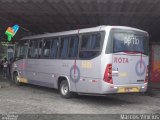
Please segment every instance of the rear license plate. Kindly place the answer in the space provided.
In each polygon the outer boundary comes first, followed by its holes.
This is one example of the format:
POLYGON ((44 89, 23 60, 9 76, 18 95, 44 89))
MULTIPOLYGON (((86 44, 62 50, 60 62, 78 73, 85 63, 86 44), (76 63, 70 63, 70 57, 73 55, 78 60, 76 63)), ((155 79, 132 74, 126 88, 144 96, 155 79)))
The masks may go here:
POLYGON ((122 93, 133 92, 139 92, 140 91, 139 87, 119 87, 118 89, 118 93, 122 93))

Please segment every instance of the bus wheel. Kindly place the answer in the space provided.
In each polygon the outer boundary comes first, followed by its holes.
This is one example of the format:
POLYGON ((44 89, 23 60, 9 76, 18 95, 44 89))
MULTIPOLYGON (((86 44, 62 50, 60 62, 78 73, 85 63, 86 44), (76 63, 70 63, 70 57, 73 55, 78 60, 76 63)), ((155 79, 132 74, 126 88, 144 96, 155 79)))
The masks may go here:
POLYGON ((65 98, 69 98, 73 97, 73 93, 69 91, 69 86, 67 80, 63 80, 60 84, 60 92, 61 96, 65 98))
POLYGON ((13 79, 14 77, 13 81, 14 79, 15 84, 19 86, 22 85, 18 80, 18 73, 14 73, 13 79))

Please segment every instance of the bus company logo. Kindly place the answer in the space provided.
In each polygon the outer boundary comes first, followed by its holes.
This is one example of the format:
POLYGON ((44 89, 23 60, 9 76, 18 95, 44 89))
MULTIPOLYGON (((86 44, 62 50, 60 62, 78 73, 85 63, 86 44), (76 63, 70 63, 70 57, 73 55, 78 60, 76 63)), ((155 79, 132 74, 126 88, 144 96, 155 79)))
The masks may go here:
POLYGON ((7 37, 8 41, 11 41, 12 37, 15 36, 15 35, 19 29, 19 25, 15 24, 17 25, 15 25, 12 27, 8 27, 5 33, 8 37, 8 39, 7 37))
POLYGON ((128 58, 116 57, 114 57, 114 63, 129 63, 128 58))
POLYGON ((146 67, 146 65, 144 61, 142 60, 138 60, 140 61, 137 61, 135 68, 135 70, 137 75, 140 76, 144 75, 146 67))
POLYGON ((73 65, 70 70, 70 77, 73 82, 78 82, 80 79, 80 70, 78 66, 77 65, 73 65))

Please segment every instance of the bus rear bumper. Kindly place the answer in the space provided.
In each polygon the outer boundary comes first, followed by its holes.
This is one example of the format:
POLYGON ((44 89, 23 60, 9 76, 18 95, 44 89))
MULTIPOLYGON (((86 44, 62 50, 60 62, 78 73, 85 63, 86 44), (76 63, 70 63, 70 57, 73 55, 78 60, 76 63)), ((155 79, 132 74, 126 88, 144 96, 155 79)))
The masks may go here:
POLYGON ((131 93, 146 92, 147 90, 147 88, 148 84, 146 83, 142 84, 137 84, 139 85, 135 84, 122 85, 118 85, 108 84, 107 85, 102 87, 102 94, 108 94, 112 93, 110 94, 115 93, 131 93))

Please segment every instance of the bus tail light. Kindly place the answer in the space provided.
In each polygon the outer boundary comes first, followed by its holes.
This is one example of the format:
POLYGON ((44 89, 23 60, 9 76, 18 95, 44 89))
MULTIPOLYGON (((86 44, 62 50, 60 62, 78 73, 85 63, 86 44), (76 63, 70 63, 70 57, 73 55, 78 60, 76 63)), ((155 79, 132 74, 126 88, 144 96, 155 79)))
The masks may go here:
POLYGON ((113 84, 112 75, 112 64, 108 64, 106 67, 103 80, 108 83, 113 84))
POLYGON ((149 66, 147 64, 146 70, 146 74, 145 81, 143 82, 147 83, 149 79, 149 66))

